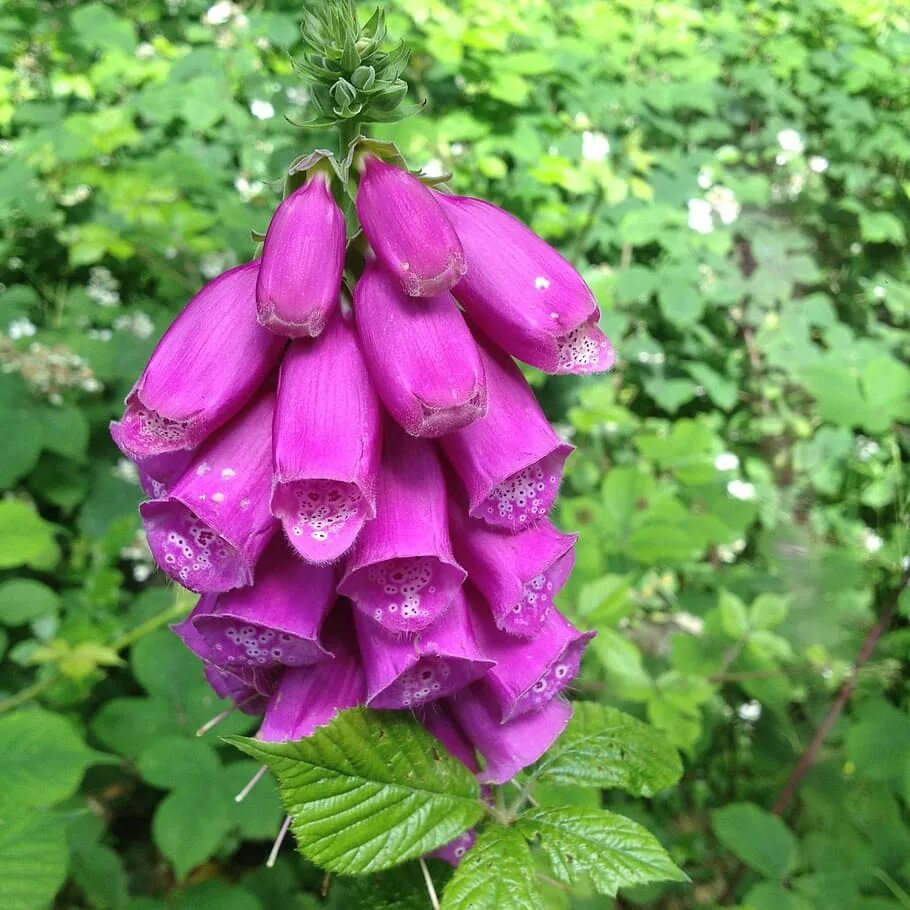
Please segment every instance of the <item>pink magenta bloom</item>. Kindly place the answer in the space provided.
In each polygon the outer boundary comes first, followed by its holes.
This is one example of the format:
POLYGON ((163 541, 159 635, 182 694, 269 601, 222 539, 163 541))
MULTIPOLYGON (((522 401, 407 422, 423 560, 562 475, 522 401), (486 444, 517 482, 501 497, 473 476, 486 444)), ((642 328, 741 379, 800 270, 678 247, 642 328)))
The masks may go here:
POLYGON ((574 544, 578 536, 562 534, 546 519, 537 525, 516 534, 505 533, 467 515, 464 506, 453 497, 449 503, 450 526, 455 555, 482 597, 498 628, 512 635, 533 637, 538 635, 559 591, 566 582, 574 562, 574 544))
POLYGON ((136 460, 195 447, 241 409, 259 387, 280 356, 285 341, 257 325, 255 313, 255 291, 259 262, 254 261, 227 271, 206 285, 189 303, 170 326, 155 349, 143 373, 126 400, 126 411, 121 421, 110 424, 112 436, 125 455, 136 460))
POLYGON ((467 851, 471 849, 476 841, 476 834, 474 829, 469 829, 447 844, 426 855, 430 857, 442 860, 452 866, 457 867, 467 851))
POLYGON ((319 642, 319 634, 322 623, 335 601, 335 573, 332 568, 312 566, 300 560, 280 535, 276 535, 257 564, 255 584, 220 594, 203 595, 200 607, 194 613, 193 624, 214 653, 214 662, 223 667, 245 665, 267 667, 275 665, 300 666, 324 660, 329 656, 319 642))
POLYGON ((264 243, 256 290, 258 321, 276 334, 293 337, 315 337, 321 333, 338 302, 345 256, 346 228, 343 214, 332 196, 327 175, 316 170, 307 182, 284 200, 273 215, 264 243))
POLYGON ((345 575, 338 587, 339 593, 352 599, 356 607, 391 631, 413 632, 425 629, 447 610, 466 573, 456 562, 452 553, 448 530, 445 483, 438 457, 430 443, 407 436, 389 420, 384 428, 383 453, 377 485, 376 518, 366 523, 347 560, 345 575))
POLYGON ((349 608, 343 607, 336 610, 329 622, 325 638, 326 646, 334 655, 333 659, 310 666, 291 668, 284 671, 275 692, 270 699, 262 725, 257 735, 259 739, 266 741, 295 741, 312 734, 317 727, 327 724, 341 711, 362 704, 366 695, 365 681, 361 661, 354 638, 353 623, 349 608))
POLYGON ((206 679, 219 697, 232 699, 240 708, 250 713, 261 713, 265 708, 265 700, 274 689, 276 681, 275 669, 252 665, 218 666, 219 657, 194 626, 194 619, 205 609, 204 596, 184 620, 169 627, 181 638, 187 648, 203 661, 206 679))
POLYGON ((438 740, 450 754, 475 773, 480 770, 476 758, 475 747, 455 718, 451 710, 444 701, 436 701, 416 709, 415 714, 422 726, 438 740))
POLYGON ((320 564, 338 559, 353 543, 366 520, 375 516, 375 483, 381 448, 381 409, 369 380, 354 330, 341 315, 334 318, 320 337, 311 341, 294 341, 288 350, 281 367, 273 438, 275 471, 270 510, 279 518, 292 545, 305 560, 320 564))
POLYGON ((433 297, 452 287, 465 272, 465 259, 459 239, 432 191, 406 171, 385 163, 371 154, 365 158, 363 175, 357 193, 356 208, 365 236, 385 269, 398 280, 407 294, 416 297, 433 297))
POLYGON ((573 446, 563 443, 552 429, 517 366, 503 354, 481 344, 480 349, 486 377, 488 400, 487 416, 464 428, 442 437, 440 443, 448 460, 460 478, 468 495, 470 515, 513 531, 529 527, 545 518, 556 497, 561 480, 563 465, 573 446))
POLYGON ((355 311, 357 325, 369 371, 378 393, 390 414, 411 436, 434 437, 468 425, 486 413, 487 400, 483 368, 477 346, 453 298, 446 292, 418 301, 403 294, 399 285, 372 259, 367 264, 355 290, 355 311))
POLYGON ((561 698, 552 700, 538 711, 522 715, 506 723, 502 723, 496 706, 492 702, 482 680, 457 693, 447 701, 460 726, 486 760, 486 766, 477 777, 483 784, 504 784, 526 767, 537 761, 561 734, 571 718, 573 708, 561 698))
POLYGON ((464 595, 458 590, 444 615, 433 625, 411 636, 392 633, 367 616, 358 612, 355 619, 360 649, 367 676, 367 706, 382 709, 400 709, 411 708, 446 696, 480 678, 494 664, 478 651, 464 595))
POLYGON ((434 194, 462 241, 468 269, 453 292, 474 322, 506 352, 549 373, 590 373, 608 370, 614 362, 614 349, 597 325, 599 314, 594 296, 580 275, 561 255, 516 218, 496 206, 482 200, 439 193, 434 194))
POLYGON ((481 651, 495 660, 496 664, 484 677, 484 685, 503 722, 540 709, 563 691, 577 676, 582 656, 588 642, 596 633, 576 630, 555 607, 548 612, 538 636, 530 640, 524 640, 500 631, 484 609, 474 609, 473 616, 481 651))
POLYGON ((268 507, 271 484, 271 429, 275 400, 274 392, 265 391, 236 418, 203 445, 185 473, 165 498, 144 502, 140 509, 150 548, 159 566, 177 582, 196 592, 221 592, 253 583, 253 567, 278 526, 268 507))

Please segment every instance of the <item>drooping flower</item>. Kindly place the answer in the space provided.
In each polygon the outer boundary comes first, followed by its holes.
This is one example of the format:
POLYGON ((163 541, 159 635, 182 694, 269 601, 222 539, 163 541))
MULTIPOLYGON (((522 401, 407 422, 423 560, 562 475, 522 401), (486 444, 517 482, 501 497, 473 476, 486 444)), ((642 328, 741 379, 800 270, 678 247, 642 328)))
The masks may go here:
POLYGON ((271 429, 275 400, 275 393, 269 390, 262 393, 236 418, 202 446, 184 474, 164 498, 147 501, 139 507, 150 547, 158 565, 177 582, 196 592, 221 592, 252 583, 255 564, 278 525, 268 508, 272 472, 271 449, 271 429))
POLYGON ((356 288, 354 298, 357 327, 372 381, 387 410, 409 434, 422 437, 436 437, 468 425, 486 413, 487 399, 483 368, 477 347, 453 298, 446 292, 420 300, 406 296, 396 281, 382 269, 375 259, 367 263, 356 288))
POLYGON ((217 662, 220 657, 203 637, 195 627, 194 618, 206 607, 202 602, 206 598, 200 598, 193 610, 183 621, 170 627, 181 639, 187 648, 200 658, 204 665, 206 679, 220 698, 230 698, 238 708, 249 713, 262 713, 275 685, 277 677, 274 668, 247 664, 221 667, 217 662))
POLYGON ((466 273, 453 292, 474 323, 504 351, 549 373, 590 373, 608 370, 614 361, 613 347, 598 326, 599 313, 594 296, 577 271, 562 256, 515 217, 496 206, 479 199, 436 193, 436 197, 462 243, 467 265, 466 273))
POLYGON ((124 417, 110 426, 112 436, 125 455, 140 462, 152 456, 197 447, 206 437, 241 410, 274 366, 286 341, 258 325, 255 318, 255 287, 260 263, 254 261, 230 270, 211 281, 192 299, 162 337, 136 385, 127 398, 124 417))
POLYGON ((395 709, 413 708, 449 695, 483 676, 494 664, 477 649, 469 613, 463 592, 458 590, 444 615, 431 626, 411 636, 392 633, 361 612, 355 616, 359 644, 367 677, 367 705, 374 708, 395 709))
POLYGON ((562 534, 546 519, 533 527, 515 534, 506 533, 468 515, 461 501, 450 501, 449 511, 453 545, 456 557, 481 595, 498 628, 507 633, 527 638, 539 635, 557 594, 567 579, 574 562, 574 545, 577 535, 562 534))
POLYGON ((338 587, 339 593, 352 599, 357 608, 391 631, 414 632, 427 628, 445 612, 465 577, 465 572, 456 562, 452 553, 448 529, 445 482, 438 458, 431 444, 408 436, 388 420, 384 426, 382 459, 377 482, 376 517, 366 523, 347 560, 344 576, 338 587))
POLYGON ((524 714, 539 710, 566 689, 577 675, 583 653, 594 632, 581 632, 571 625, 555 607, 546 614, 539 634, 531 640, 522 639, 500 631, 485 610, 475 608, 473 616, 482 652, 495 660, 495 664, 484 677, 483 681, 489 700, 497 707, 502 722, 508 722, 524 714))
POLYGON ((315 337, 321 333, 333 311, 337 309, 345 255, 346 229, 343 215, 330 190, 328 175, 316 169, 307 182, 284 200, 273 215, 264 243, 256 288, 257 314, 260 324, 280 335, 295 337, 315 337))
POLYGON ((280 520, 292 546, 304 559, 316 563, 330 563, 350 548, 366 520, 375 516, 375 485, 381 446, 381 410, 366 370, 354 330, 345 318, 338 314, 316 340, 293 342, 285 355, 281 369, 273 432, 274 480, 270 509, 280 520))
POLYGON ((408 296, 433 297, 451 288, 465 272, 465 259, 460 241, 433 192, 405 170, 386 163, 373 155, 366 155, 363 162, 363 173, 357 193, 356 208, 365 236, 386 270, 398 279, 408 296))
POLYGON ((280 535, 275 535, 257 564, 254 584, 224 593, 204 595, 193 616, 193 624, 211 650, 214 662, 223 667, 233 668, 245 665, 254 667, 299 666, 315 663, 330 656, 320 642, 320 628, 335 600, 335 571, 332 567, 314 566, 299 559, 280 535))
POLYGON ((289 668, 284 671, 270 700, 257 737, 264 741, 295 741, 312 734, 315 729, 330 722, 340 711, 363 703, 366 695, 365 677, 354 637, 353 621, 348 607, 339 604, 326 628, 325 646, 334 656, 330 659, 315 665, 289 668))
POLYGON ((487 762, 478 777, 481 783, 500 784, 507 782, 523 769, 538 760, 564 730, 572 715, 571 706, 561 698, 556 698, 537 711, 524 714, 504 724, 495 705, 491 700, 482 680, 450 697, 446 702, 465 733, 487 762))
POLYGON ((545 518, 555 500, 561 480, 563 465, 573 447, 561 441, 551 427, 517 366, 501 353, 485 345, 480 345, 487 387, 488 407, 486 416, 466 427, 442 437, 440 443, 448 461, 460 478, 468 496, 470 515, 515 532, 531 526, 545 518))

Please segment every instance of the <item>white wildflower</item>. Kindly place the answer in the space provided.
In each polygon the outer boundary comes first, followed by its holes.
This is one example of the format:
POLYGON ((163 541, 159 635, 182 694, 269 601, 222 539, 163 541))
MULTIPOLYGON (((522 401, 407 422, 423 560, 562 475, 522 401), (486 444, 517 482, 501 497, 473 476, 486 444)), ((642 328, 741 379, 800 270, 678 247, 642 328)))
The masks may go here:
POLYGON ((718 471, 731 471, 737 469, 740 463, 737 455, 731 452, 724 452, 715 457, 714 466, 718 471))
POLYGON ((602 162, 609 155, 611 148, 609 140, 607 136, 601 132, 585 130, 582 134, 582 156, 584 160, 594 162, 602 162))
POLYGON ((272 104, 266 100, 258 99, 254 99, 250 105, 250 110, 253 116, 260 120, 267 120, 273 118, 275 114, 275 110, 272 104))
POLYGON ((789 128, 777 132, 777 140, 780 147, 783 151, 794 154, 798 154, 802 152, 804 148, 803 139, 795 129, 789 128))
POLYGON ((707 234, 712 232, 714 228, 712 213, 712 207, 708 201, 701 199, 690 199, 688 203, 688 224, 691 229, 702 234, 707 234))
POLYGON ((744 501, 748 501, 754 499, 756 495, 756 490, 753 484, 737 479, 729 481, 726 487, 728 494, 734 498, 744 501))

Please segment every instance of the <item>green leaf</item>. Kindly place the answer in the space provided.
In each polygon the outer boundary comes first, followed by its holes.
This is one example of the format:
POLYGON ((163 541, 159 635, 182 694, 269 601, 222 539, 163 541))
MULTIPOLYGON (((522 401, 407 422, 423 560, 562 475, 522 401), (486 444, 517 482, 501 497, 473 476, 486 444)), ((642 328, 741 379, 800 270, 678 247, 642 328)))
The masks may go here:
POLYGON ((167 790, 200 788, 221 774, 221 766, 217 754, 209 743, 198 738, 189 739, 184 737, 172 736, 160 739, 143 752, 138 762, 139 772, 144 780, 154 786, 167 790))
POLYGON ((101 910, 119 910, 125 906, 128 900, 128 885, 126 873, 120 857, 114 850, 100 842, 105 826, 99 817, 89 812, 83 812, 76 816, 67 827, 70 856, 70 874, 92 906, 101 910))
POLYGON ((59 602, 58 594, 49 587, 35 580, 22 578, 13 579, 0 584, 0 623, 13 626, 20 625, 57 609, 59 602))
POLYGON ((9 568, 25 565, 41 566, 46 565, 51 557, 56 561, 56 546, 53 534, 53 526, 43 520, 29 503, 18 500, 5 500, 0 503, 0 569, 9 568))
POLYGON ((900 246, 905 242, 906 236, 903 224, 894 214, 887 212, 862 212, 860 216, 860 232, 863 240, 874 243, 884 243, 889 242, 900 246))
POLYGON ((795 866, 797 854, 797 840, 780 818, 751 803, 733 803, 711 813, 713 829, 721 843, 752 868, 770 878, 779 879, 787 875, 795 866))
POLYGON ((533 867, 533 861, 528 845, 516 829, 493 825, 484 830, 472 848, 464 857, 444 889, 442 910, 538 910, 544 905, 533 867))
POLYGON ((679 754, 660 731, 617 709, 592 702, 576 702, 572 719, 563 734, 532 772, 537 779, 554 783, 603 788, 617 788, 637 796, 650 797, 676 783, 682 775, 682 766, 679 754))
MULTIPOLYGON (((211 879, 196 884, 182 892, 176 899, 175 906, 176 910, 262 910, 262 904, 249 892, 237 885, 215 879, 211 879)), ((298 907, 296 901, 293 906, 298 907)))
POLYGON ((623 816, 601 810, 575 806, 563 806, 550 808, 535 808, 523 814, 517 821, 518 828, 528 838, 537 838, 557 877, 573 885, 590 882, 599 893, 615 896, 619 888, 659 881, 687 881, 687 876, 677 868, 655 837, 638 824, 623 816))
POLYGON ((345 712, 309 737, 295 743, 265 743, 241 737, 225 738, 250 756, 268 765, 278 778, 280 792, 303 856, 326 869, 344 874, 360 874, 387 868, 442 846, 475 823, 483 814, 477 781, 464 766, 440 749, 437 741, 406 715, 357 709, 345 712))
POLYGON ((74 794, 86 768, 95 763, 108 761, 107 757, 88 748, 67 720, 59 715, 40 709, 31 709, 17 712, 0 718, 0 778, 3 782, 3 793, 18 803, 36 806, 49 806, 74 794))
POLYGON ((67 848, 64 823, 55 814, 14 802, 5 789, 0 798, 0 889, 3 910, 34 910, 48 906, 65 879, 67 867, 67 848))
POLYGON ((164 855, 172 862, 179 877, 183 878, 190 871, 213 855, 230 829, 228 802, 219 788, 214 785, 174 790, 161 802, 155 812, 152 824, 153 839, 164 855))

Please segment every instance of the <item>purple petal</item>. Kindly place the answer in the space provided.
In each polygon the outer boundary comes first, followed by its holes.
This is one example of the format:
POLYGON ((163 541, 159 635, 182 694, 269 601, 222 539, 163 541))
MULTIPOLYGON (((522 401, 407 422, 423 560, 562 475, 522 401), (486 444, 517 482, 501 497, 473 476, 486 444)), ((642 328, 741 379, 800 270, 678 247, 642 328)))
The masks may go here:
POLYGON ((334 318, 317 340, 293 342, 282 363, 274 425, 274 454, 275 476, 270 509, 281 521, 290 543, 304 559, 316 563, 330 563, 350 548, 366 520, 375 516, 375 486, 381 447, 381 409, 371 385, 353 328, 341 317, 334 318))
POLYGON ((309 181, 285 199, 273 215, 264 243, 256 293, 259 323, 277 334, 293 337, 314 337, 320 334, 338 303, 345 254, 346 232, 344 217, 331 193, 327 175, 315 171, 309 181))
POLYGON ((255 287, 259 264, 257 260, 227 271, 206 285, 187 305, 160 340, 138 382, 126 400, 126 410, 122 420, 111 424, 111 436, 129 458, 139 459, 194 448, 241 409, 259 387, 281 354, 285 341, 258 325, 255 316, 255 287))
POLYGON ((258 692, 256 688, 244 683, 232 674, 213 665, 206 665, 204 669, 204 674, 211 687, 220 698, 230 699, 240 711, 252 715, 261 715, 265 712, 268 702, 267 697, 258 692))
POLYGON ((335 573, 332 568, 312 566, 300 560, 280 535, 276 535, 257 563, 255 584, 212 597, 207 609, 194 614, 193 623, 215 655, 214 663, 226 667, 245 665, 264 668, 278 665, 301 666, 331 658, 319 642, 319 633, 322 623, 335 601, 335 573))
POLYGON ((467 851, 472 848, 476 840, 476 834, 474 829, 469 829, 447 844, 428 854, 428 857, 439 859, 444 861, 453 867, 457 867, 467 851))
POLYGON ((356 208, 365 236, 383 265, 399 282, 409 296, 432 297, 452 287, 465 272, 464 254, 457 235, 448 221, 432 191, 406 171, 385 163, 375 156, 366 156, 356 201, 356 208))
POLYGON ((367 522, 348 558, 344 577, 338 587, 339 593, 351 598, 358 609, 392 631, 411 632, 422 630, 431 624, 446 610, 465 577, 465 571, 454 561, 448 531, 445 484, 440 464, 431 443, 407 436, 388 420, 384 429, 382 461, 377 484, 376 518, 367 522))
POLYGON ((499 713, 486 690, 483 680, 449 698, 448 703, 462 728, 486 760, 486 768, 477 776, 482 784, 504 784, 526 767, 537 761, 561 734, 572 716, 571 705, 562 699, 554 699, 538 711, 523 715, 507 723, 501 723, 499 713))
POLYGON ((450 525, 454 550, 459 563, 465 568, 473 584, 483 597, 499 629, 510 634, 527 638, 538 635, 556 596, 568 577, 574 562, 574 545, 577 535, 562 534, 546 519, 534 527, 516 534, 505 533, 467 515, 462 504, 452 496, 449 506, 450 525))
POLYGON ((359 645, 367 677, 368 691, 367 706, 379 709, 397 709, 412 708, 444 697, 480 678, 494 665, 478 651, 463 593, 459 590, 444 615, 428 628, 409 637, 389 632, 372 619, 358 612, 355 617, 359 645))
MULTIPOLYGON (((220 697, 233 699, 238 705, 256 694, 267 697, 273 691, 276 680, 276 674, 271 668, 267 669, 247 665, 231 667, 222 667, 217 665, 218 656, 194 626, 194 620, 196 616, 209 610, 214 599, 214 595, 204 595, 185 619, 170 627, 182 640, 188 649, 204 662, 206 679, 220 697)), ((251 710, 247 713, 262 713, 251 710)))
POLYGON ((549 611, 538 636, 531 640, 521 639, 500 631, 484 609, 474 608, 473 618, 481 651, 495 660, 496 664, 483 679, 493 703, 498 707, 502 721, 507 722, 526 713, 538 710, 565 690, 578 674, 581 659, 588 642, 596 633, 579 631, 566 620, 555 607, 549 611))
POLYGON ((407 432, 415 436, 434 437, 468 425, 485 414, 487 402, 484 374, 477 346, 453 298, 447 292, 417 301, 403 294, 398 284, 372 259, 367 264, 355 290, 355 309, 357 326, 369 370, 377 390, 388 411, 407 432))
POLYGON ((416 709, 415 715, 423 727, 438 740, 450 754, 475 773, 479 772, 474 746, 453 715, 446 702, 436 701, 416 709))
POLYGON ((330 722, 340 711, 363 703, 365 696, 365 681, 359 654, 356 647, 349 608, 341 607, 333 616, 326 637, 326 645, 334 655, 334 659, 317 665, 287 669, 283 673, 276 691, 270 700, 258 738, 265 741, 295 741, 312 734, 315 729, 330 722))
POLYGON ((278 526, 267 506, 271 482, 271 428, 275 399, 274 393, 268 390, 254 400, 238 417, 204 444, 184 475, 165 498, 146 502, 139 506, 150 547, 158 565, 177 582, 196 592, 221 592, 252 583, 254 565, 278 526))
POLYGON ((469 268, 453 292, 473 320, 486 335, 511 355, 550 373, 590 373, 608 370, 614 362, 613 347, 597 326, 599 315, 594 296, 577 271, 561 255, 511 214, 483 200, 438 193, 434 194, 459 235, 469 268))
POLYGON ((563 443, 551 428, 527 383, 514 363, 499 351, 480 345, 488 392, 488 411, 485 417, 462 429, 442 437, 439 441, 447 459, 460 478, 468 494, 471 516, 513 531, 529 527, 545 518, 557 495, 565 460, 572 451, 572 446, 563 443))
POLYGON ((151 498, 155 499, 164 497, 186 471, 195 456, 195 452, 191 450, 182 450, 175 452, 171 452, 140 459, 135 462, 137 469, 140 483, 143 489, 151 498))

